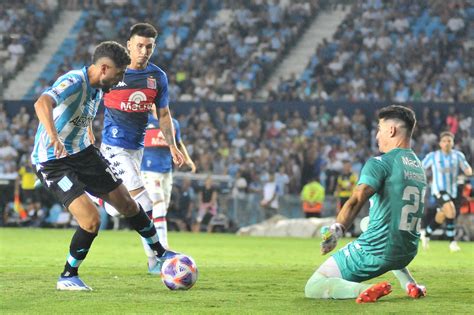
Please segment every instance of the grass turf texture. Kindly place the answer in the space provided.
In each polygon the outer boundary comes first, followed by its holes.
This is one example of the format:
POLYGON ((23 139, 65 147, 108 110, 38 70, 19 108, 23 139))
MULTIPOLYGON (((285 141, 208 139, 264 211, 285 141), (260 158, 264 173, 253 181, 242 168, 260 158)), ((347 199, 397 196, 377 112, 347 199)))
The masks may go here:
MULTIPOLYGON (((80 274, 83 280, 93 288, 94 292, 60 292, 55 290, 56 280, 64 264, 73 230, 23 229, 10 229, 0 228, 0 314, 19 313, 85 313, 89 314, 124 313, 194 314, 199 313, 245 314, 252 313, 292 314, 303 313, 371 313, 425 313, 471 313, 474 282, 473 243, 461 243, 462 252, 449 254, 447 242, 431 242, 431 248, 427 253, 421 250, 409 267, 416 279, 427 286, 428 297, 418 300, 413 300, 405 295, 391 272, 375 279, 371 283, 387 280, 393 284, 393 292, 376 303, 359 305, 352 300, 318 300, 306 299, 303 292, 306 281, 326 257, 319 254, 319 240, 315 239, 241 237, 224 234, 202 234, 170 233, 170 242, 176 250, 191 255, 199 267, 199 280, 190 291, 169 291, 158 277, 147 275, 146 261, 141 244, 135 232, 127 231, 102 231, 96 239, 85 262, 81 265, 80 274)), ((340 242, 340 247, 350 240, 346 239, 340 242)))

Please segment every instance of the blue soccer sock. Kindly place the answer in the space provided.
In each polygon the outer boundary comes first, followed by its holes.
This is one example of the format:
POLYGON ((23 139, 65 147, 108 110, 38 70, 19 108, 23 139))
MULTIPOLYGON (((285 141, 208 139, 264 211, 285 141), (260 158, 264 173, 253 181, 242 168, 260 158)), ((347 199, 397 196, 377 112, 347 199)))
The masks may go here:
POLYGON ((97 233, 91 233, 84 230, 80 227, 78 227, 71 241, 70 246, 70 251, 61 277, 72 277, 78 275, 78 269, 80 265, 85 258, 94 239, 97 235, 97 233))
POLYGON ((447 218, 446 221, 446 235, 449 241, 454 241, 455 233, 455 226, 454 219, 450 218, 452 219, 447 218))
POLYGON ((427 225, 425 230, 427 238, 428 237, 430 237, 433 232, 440 227, 440 224, 437 222, 436 221, 434 217, 431 222, 427 225))

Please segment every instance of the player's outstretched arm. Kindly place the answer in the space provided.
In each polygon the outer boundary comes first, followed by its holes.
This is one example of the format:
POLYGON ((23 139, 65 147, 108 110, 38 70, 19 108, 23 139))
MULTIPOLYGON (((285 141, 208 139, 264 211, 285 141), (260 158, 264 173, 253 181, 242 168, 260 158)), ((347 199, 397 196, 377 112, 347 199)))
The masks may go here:
POLYGON ((59 137, 58 133, 54 124, 53 115, 53 108, 56 102, 49 96, 44 94, 39 97, 39 99, 35 102, 34 106, 36 114, 39 120, 44 126, 47 133, 50 139, 50 143, 48 147, 54 147, 54 155, 58 158, 68 155, 64 145, 59 137))
POLYGON ((354 190, 349 200, 345 203, 336 219, 336 223, 330 226, 326 226, 321 229, 321 233, 323 241, 321 243, 321 253, 324 255, 332 251, 337 245, 338 239, 342 237, 345 230, 352 225, 355 218, 358 214, 365 203, 375 192, 373 188, 365 184, 359 184, 354 190))
POLYGON ((376 191, 370 186, 366 184, 359 184, 354 190, 351 196, 348 200, 343 206, 341 210, 336 219, 336 222, 341 224, 345 227, 348 228, 353 224, 354 220, 360 211, 363 206, 376 191))

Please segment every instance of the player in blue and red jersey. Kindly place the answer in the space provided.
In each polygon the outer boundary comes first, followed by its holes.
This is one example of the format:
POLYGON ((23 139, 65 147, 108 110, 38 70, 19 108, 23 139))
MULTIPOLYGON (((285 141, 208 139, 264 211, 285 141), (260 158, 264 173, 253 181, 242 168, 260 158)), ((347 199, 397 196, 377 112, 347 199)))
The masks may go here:
MULTIPOLYGON (((173 181, 172 175, 173 163, 169 146, 164 137, 160 127, 159 121, 150 115, 149 122, 145 137, 145 148, 141 168, 145 187, 153 201, 153 221, 161 243, 164 247, 168 248, 166 214, 169 206, 173 181)), ((174 118, 172 119, 175 133, 175 140, 180 150, 183 154, 185 158, 185 164, 189 166, 192 173, 196 171, 195 165, 190 157, 184 144, 181 138, 181 132, 179 122, 174 118)))
MULTIPOLYGON (((101 150, 112 166, 114 170, 120 177, 133 198, 141 205, 151 218, 153 205, 149 195, 145 189, 140 174, 140 167, 143 154, 145 130, 148 123, 148 116, 151 112, 160 122, 162 133, 169 146, 174 163, 181 167, 184 159, 175 142, 172 120, 169 109, 168 86, 167 76, 159 67, 149 62, 155 48, 155 42, 157 35, 157 30, 151 25, 147 23, 138 23, 131 27, 129 39, 126 44, 132 61, 125 71, 124 79, 115 86, 104 97, 105 110, 103 136, 101 150)), ((144 239, 142 239, 148 259, 148 266, 150 271, 162 268, 155 257, 144 239)), ((108 213, 114 216, 120 215, 107 203, 105 207, 108 213)))

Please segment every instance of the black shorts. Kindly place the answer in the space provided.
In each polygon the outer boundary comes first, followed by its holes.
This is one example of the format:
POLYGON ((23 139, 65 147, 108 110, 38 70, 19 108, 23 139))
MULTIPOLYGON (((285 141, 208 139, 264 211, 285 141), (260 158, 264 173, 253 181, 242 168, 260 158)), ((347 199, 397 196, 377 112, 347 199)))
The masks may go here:
POLYGON ((70 203, 86 191, 92 195, 97 196, 109 193, 118 187, 122 182, 109 166, 109 162, 103 157, 98 148, 92 145, 77 153, 60 159, 48 161, 40 163, 40 169, 35 168, 38 177, 48 189, 52 191, 58 199, 68 208, 70 203))
POLYGON ((445 203, 452 201, 454 201, 454 199, 450 194, 445 191, 440 191, 439 194, 434 195, 434 196, 436 200, 437 206, 441 208, 445 203))

